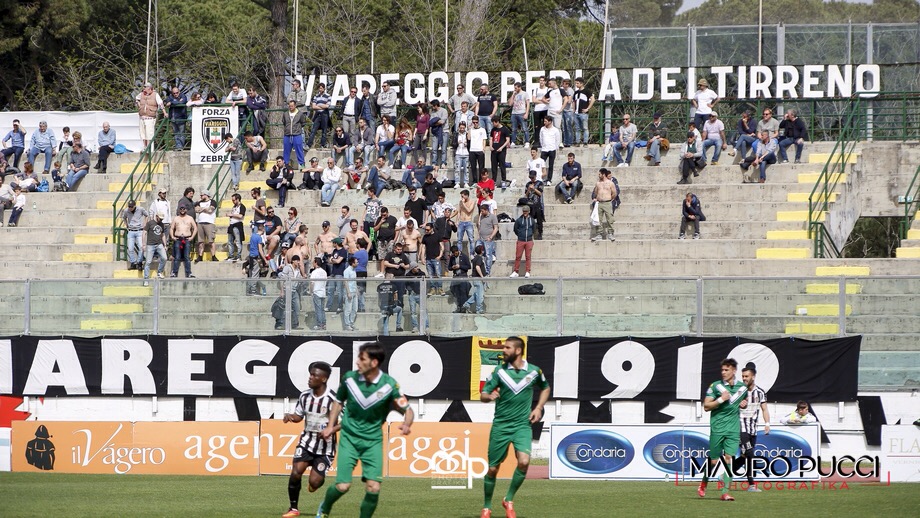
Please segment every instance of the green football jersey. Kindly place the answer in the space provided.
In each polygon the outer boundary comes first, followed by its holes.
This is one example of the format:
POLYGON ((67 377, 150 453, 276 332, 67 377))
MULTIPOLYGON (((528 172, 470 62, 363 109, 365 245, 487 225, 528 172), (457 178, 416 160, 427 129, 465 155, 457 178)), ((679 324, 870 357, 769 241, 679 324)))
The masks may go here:
POLYGON ((482 390, 484 392, 490 392, 500 387, 499 397, 495 402, 495 411, 493 421, 493 426, 505 426, 509 427, 530 426, 529 418, 532 408, 534 386, 542 390, 550 386, 540 368, 525 361, 522 369, 518 370, 509 364, 498 365, 488 377, 482 390))
POLYGON ((355 438, 382 441, 382 425, 391 410, 408 408, 408 401, 400 392, 398 382, 383 371, 379 371, 377 378, 373 380, 368 380, 357 371, 349 371, 342 377, 339 389, 336 393, 337 401, 343 404, 344 410, 341 424, 343 433, 355 438))
POLYGON ((740 403, 746 398, 747 388, 742 381, 736 381, 733 385, 720 380, 710 384, 705 396, 717 399, 721 397, 723 388, 731 395, 730 399, 711 411, 710 424, 711 434, 731 435, 740 433, 740 403))

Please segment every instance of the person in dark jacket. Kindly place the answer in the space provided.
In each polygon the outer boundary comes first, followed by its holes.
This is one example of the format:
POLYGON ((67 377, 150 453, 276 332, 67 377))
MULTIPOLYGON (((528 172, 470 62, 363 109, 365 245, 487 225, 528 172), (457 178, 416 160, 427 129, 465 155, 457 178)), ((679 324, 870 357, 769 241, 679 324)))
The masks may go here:
POLYGON ((752 119, 750 112, 745 111, 741 116, 737 123, 736 132, 737 136, 734 145, 734 150, 728 154, 734 156, 738 153, 742 162, 748 153, 748 150, 753 148, 753 144, 758 141, 757 128, 757 121, 752 119))
POLYGON ((291 151, 295 151, 299 165, 302 170, 305 166, 303 144, 303 129, 307 121, 307 113, 298 107, 296 101, 292 100, 288 102, 289 111, 282 114, 282 123, 284 136, 283 141, 283 159, 285 164, 289 163, 291 151))
POLYGON ((702 211, 700 202, 698 197, 692 193, 687 193, 682 205, 682 214, 679 239, 685 239, 685 231, 692 223, 694 230, 693 239, 700 239, 700 232, 699 223, 706 220, 705 216, 702 211))
POLYGON ((806 125, 802 119, 798 118, 796 110, 788 110, 784 119, 780 124, 780 128, 784 130, 783 137, 779 140, 778 144, 781 157, 783 163, 789 163, 786 151, 789 146, 794 144, 796 148, 795 159, 796 164, 801 163, 801 156, 803 149, 805 140, 808 138, 806 125))
POLYGON ((524 277, 530 278, 531 264, 531 255, 534 242, 535 221, 531 216, 531 210, 529 205, 522 206, 522 214, 514 223, 513 229, 517 238, 514 267, 509 277, 518 277, 518 271, 520 267, 520 262, 522 254, 526 254, 525 269, 524 277))
POLYGON ((469 297, 469 293, 471 286, 468 280, 468 273, 471 267, 471 263, 469 257, 461 252, 460 248, 456 245, 452 245, 450 249, 451 253, 448 262, 448 270, 453 273, 454 280, 451 282, 450 291, 453 296, 456 306, 455 313, 462 313, 462 305, 469 297))

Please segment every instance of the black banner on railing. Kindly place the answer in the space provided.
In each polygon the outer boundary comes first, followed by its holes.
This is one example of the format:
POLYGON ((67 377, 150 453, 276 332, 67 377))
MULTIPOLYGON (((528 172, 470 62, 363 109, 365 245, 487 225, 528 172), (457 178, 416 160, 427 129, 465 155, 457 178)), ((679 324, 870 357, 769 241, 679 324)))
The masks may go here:
MULTIPOLYGON (((134 395, 235 397, 293 397, 306 388, 309 363, 322 359, 336 367, 329 385, 336 387, 342 371, 353 369, 359 346, 373 338, 329 337, 179 337, 47 338, 27 336, 0 339, 0 393, 21 396, 111 396, 134 395)), ((819 341, 793 339, 749 340, 737 337, 601 338, 563 337, 527 339, 526 359, 542 368, 553 388, 553 398, 583 400, 618 399, 657 401, 700 399, 707 385, 720 378, 719 361, 729 356, 737 360, 740 368, 749 362, 757 364, 757 384, 769 392, 772 401, 855 401, 857 393, 857 376, 861 336, 819 341)), ((499 361, 502 337, 380 337, 388 355, 383 368, 399 381, 406 396, 453 400, 477 398, 480 383, 499 361)))

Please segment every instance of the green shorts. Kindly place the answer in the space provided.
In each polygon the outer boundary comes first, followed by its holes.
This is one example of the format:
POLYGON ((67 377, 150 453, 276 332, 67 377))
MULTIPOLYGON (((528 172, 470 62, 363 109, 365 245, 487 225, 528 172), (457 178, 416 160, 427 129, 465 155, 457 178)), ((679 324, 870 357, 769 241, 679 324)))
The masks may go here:
POLYGON ((509 445, 513 445, 516 452, 530 455, 532 444, 532 429, 529 427, 503 428, 493 426, 491 429, 488 450, 488 462, 490 467, 500 465, 505 459, 508 453, 509 445))
POLYGON ((359 459, 362 465, 362 481, 372 480, 382 483, 383 449, 382 439, 378 441, 371 441, 360 439, 355 440, 344 434, 340 434, 340 439, 338 444, 336 484, 348 484, 352 483, 353 472, 359 459))
POLYGON ((710 438, 709 455, 710 459, 718 459, 724 454, 734 457, 738 450, 740 443, 740 438, 738 433, 725 435, 721 434, 715 434, 711 433, 710 438))

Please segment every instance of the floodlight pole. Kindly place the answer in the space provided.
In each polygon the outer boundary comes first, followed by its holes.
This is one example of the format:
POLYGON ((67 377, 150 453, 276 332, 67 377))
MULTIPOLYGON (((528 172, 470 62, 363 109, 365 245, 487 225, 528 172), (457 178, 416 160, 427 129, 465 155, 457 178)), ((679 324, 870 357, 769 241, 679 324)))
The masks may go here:
POLYGON ((445 0, 445 6, 444 29, 444 39, 445 43, 444 54, 444 70, 447 71, 448 69, 448 10, 449 6, 448 1, 450 0, 445 0))
POLYGON ((763 13, 763 0, 759 0, 759 10, 758 33, 758 66, 762 65, 762 45, 763 13))
POLYGON ((602 61, 602 68, 606 68, 607 64, 608 37, 609 19, 609 0, 605 0, 605 9, 604 32, 603 38, 602 61))

